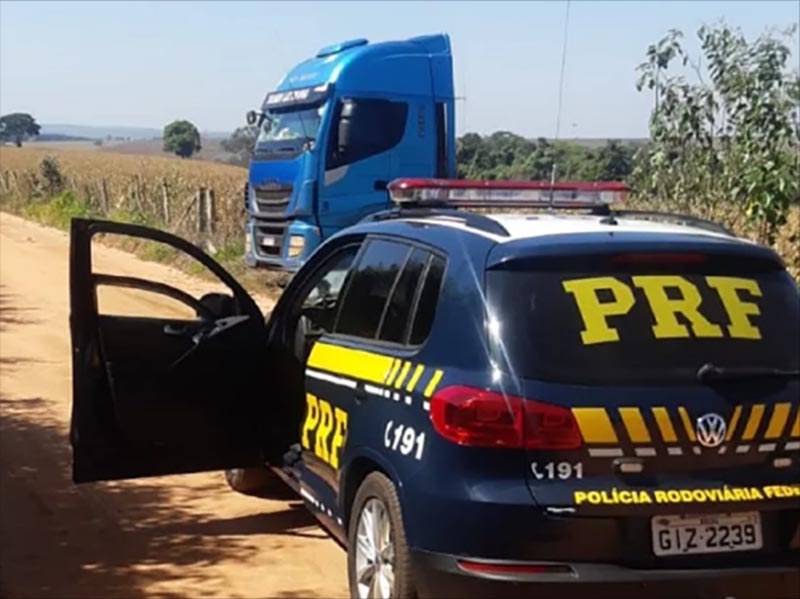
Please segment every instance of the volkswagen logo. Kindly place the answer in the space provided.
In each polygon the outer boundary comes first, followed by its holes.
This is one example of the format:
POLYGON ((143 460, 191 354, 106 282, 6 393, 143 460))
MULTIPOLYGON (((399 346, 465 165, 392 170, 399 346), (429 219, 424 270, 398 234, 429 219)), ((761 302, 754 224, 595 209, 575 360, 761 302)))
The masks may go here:
POLYGON ((718 414, 714 413, 707 413, 698 418, 696 424, 696 436, 699 443, 705 447, 712 448, 719 446, 724 441, 727 431, 727 426, 724 418, 718 414))

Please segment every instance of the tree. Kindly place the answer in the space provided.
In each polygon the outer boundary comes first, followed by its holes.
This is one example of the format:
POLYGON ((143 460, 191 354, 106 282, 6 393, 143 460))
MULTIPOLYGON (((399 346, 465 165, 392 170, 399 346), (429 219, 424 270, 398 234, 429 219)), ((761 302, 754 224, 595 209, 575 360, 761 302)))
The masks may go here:
POLYGON ((672 203, 683 209, 710 215, 716 206, 731 202, 739 206, 746 217, 757 225, 760 241, 772 242, 776 231, 785 221, 789 205, 800 201, 800 75, 789 68, 790 48, 796 29, 784 32, 783 40, 770 33, 749 42, 740 31, 723 25, 715 28, 702 27, 698 32, 702 54, 701 60, 694 59, 683 49, 681 32, 673 31, 647 51, 647 60, 638 67, 640 75, 637 88, 653 90, 654 106, 650 121, 650 145, 640 152, 633 178, 637 192, 656 201, 672 203), (695 75, 692 82, 685 76, 687 71, 695 75), (675 74, 675 60, 680 63, 675 74))
POLYGON ((616 140, 609 140, 604 147, 597 150, 593 159, 595 167, 594 179, 605 181, 620 181, 626 178, 631 172, 633 168, 633 162, 635 151, 634 146, 630 144, 625 145, 616 140))
POLYGON ((13 141, 17 147, 21 147, 23 141, 39 135, 41 127, 36 123, 34 118, 30 114, 24 113, 12 113, 0 117, 0 141, 13 141))
POLYGON ((456 157, 459 178, 490 179, 550 180, 555 162, 555 175, 557 180, 573 179, 584 180, 624 180, 631 174, 634 148, 631 144, 623 144, 617 141, 610 141, 603 147, 594 149, 569 141, 557 141, 552 143, 543 138, 533 140, 505 131, 499 131, 487 136, 481 136, 475 133, 468 133, 457 140, 456 157))
POLYGON ((237 128, 228 139, 222 140, 221 145, 225 151, 233 154, 237 157, 234 162, 238 164, 246 165, 252 156, 258 132, 258 128, 254 126, 247 126, 237 128))
POLYGON ((163 137, 163 151, 173 153, 183 158, 188 158, 201 149, 200 136, 199 132, 196 126, 190 122, 185 120, 178 120, 167 125, 164 130, 163 137))

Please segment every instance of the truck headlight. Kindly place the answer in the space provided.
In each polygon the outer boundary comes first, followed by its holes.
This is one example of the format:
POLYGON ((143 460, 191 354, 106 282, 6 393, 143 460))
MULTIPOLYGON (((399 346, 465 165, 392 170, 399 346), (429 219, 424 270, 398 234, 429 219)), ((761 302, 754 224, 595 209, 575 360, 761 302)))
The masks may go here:
POLYGON ((251 234, 249 230, 246 230, 245 235, 245 254, 250 254, 252 251, 252 243, 251 234))
POLYGON ((290 257, 295 257, 299 256, 303 253, 305 246, 306 241, 304 236, 296 235, 291 235, 289 240, 288 255, 290 257))

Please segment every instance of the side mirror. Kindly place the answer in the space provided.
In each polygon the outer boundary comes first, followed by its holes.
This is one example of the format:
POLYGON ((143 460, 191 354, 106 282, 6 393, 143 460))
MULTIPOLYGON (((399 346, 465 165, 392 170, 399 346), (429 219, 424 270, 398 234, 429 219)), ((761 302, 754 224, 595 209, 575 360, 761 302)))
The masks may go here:
POLYGON ((353 145, 353 123, 354 117, 357 112, 357 104, 351 100, 345 100, 342 104, 341 110, 339 116, 337 136, 338 149, 346 148, 353 145))
POLYGON ((262 113, 256 112, 255 110, 251 110, 246 113, 246 120, 247 124, 251 126, 255 125, 261 121, 260 117, 263 117, 262 113))

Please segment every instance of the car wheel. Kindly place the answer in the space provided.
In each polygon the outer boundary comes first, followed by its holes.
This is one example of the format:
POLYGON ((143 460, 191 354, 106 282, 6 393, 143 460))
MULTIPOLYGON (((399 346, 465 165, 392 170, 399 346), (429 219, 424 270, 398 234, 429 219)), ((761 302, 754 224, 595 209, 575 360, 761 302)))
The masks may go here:
POLYGON ((415 596, 410 556, 406 540, 399 501, 394 484, 383 473, 373 472, 364 479, 355 496, 349 524, 348 537, 348 573, 350 596, 355 599, 397 599, 415 596))
POLYGON ((243 494, 264 498, 279 499, 292 499, 297 497, 292 490, 271 469, 264 467, 251 467, 230 469, 224 471, 225 477, 228 484, 233 490, 243 494))

